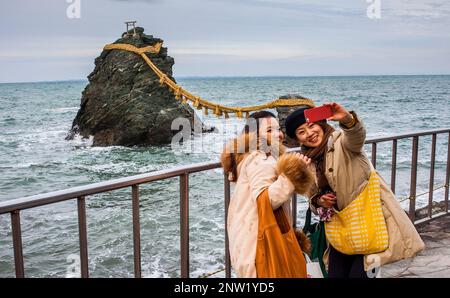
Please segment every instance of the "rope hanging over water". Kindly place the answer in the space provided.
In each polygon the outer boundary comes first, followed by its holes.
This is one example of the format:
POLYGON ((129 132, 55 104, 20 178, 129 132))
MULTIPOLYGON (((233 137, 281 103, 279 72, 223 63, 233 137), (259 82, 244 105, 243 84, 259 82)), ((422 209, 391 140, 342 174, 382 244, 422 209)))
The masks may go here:
POLYGON ((206 100, 187 91, 173 81, 155 65, 147 55, 146 53, 157 54, 160 52, 162 43, 157 43, 156 45, 139 48, 129 44, 110 44, 105 46, 103 50, 122 50, 135 53, 143 58, 147 64, 159 78, 159 81, 162 86, 166 86, 175 94, 175 98, 185 104, 191 102, 196 109, 203 110, 204 114, 207 115, 209 110, 213 111, 214 115, 219 116, 224 116, 228 119, 230 114, 234 114, 239 118, 243 118, 245 112, 245 117, 248 118, 250 112, 267 109, 272 109, 278 107, 288 107, 304 105, 314 107, 315 105, 312 99, 277 99, 262 105, 249 106, 243 107, 233 107, 225 106, 206 100))

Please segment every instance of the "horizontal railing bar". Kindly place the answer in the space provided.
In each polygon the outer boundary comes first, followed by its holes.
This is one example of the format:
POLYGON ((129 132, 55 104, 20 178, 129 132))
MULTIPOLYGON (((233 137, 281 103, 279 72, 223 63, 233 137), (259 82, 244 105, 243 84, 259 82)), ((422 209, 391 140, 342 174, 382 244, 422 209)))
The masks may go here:
POLYGON ((365 144, 369 144, 382 142, 395 140, 408 138, 415 137, 430 135, 435 134, 439 134, 446 133, 450 132, 450 128, 446 128, 448 129, 432 130, 425 131, 414 133, 410 133, 399 135, 392 136, 388 137, 383 137, 379 138, 369 139, 365 141, 365 144))
MULTIPOLYGON (((64 190, 41 194, 0 202, 0 214, 8 213, 17 210, 22 210, 45 205, 51 204, 81 197, 85 197, 100 193, 111 191, 123 188, 130 187, 134 185, 148 183, 154 181, 172 178, 182 175, 220 168, 221 166, 220 162, 203 162, 174 168, 158 171, 102 182, 72 188, 64 190)), ((366 140, 366 144, 376 143, 398 139, 435 134, 446 133, 450 133, 450 128, 445 129, 433 130, 388 137, 366 140)), ((300 150, 300 147, 288 149, 288 152, 300 150)))
POLYGON ((47 193, 0 202, 0 214, 3 214, 11 212, 15 210, 22 210, 45 205, 51 204, 81 197, 84 197, 100 193, 133 186, 133 185, 142 184, 165 179, 177 177, 184 174, 188 174, 220 168, 221 164, 218 162, 204 162, 194 164, 143 174, 121 178, 104 182, 101 182, 83 186, 76 187, 64 190, 47 193))

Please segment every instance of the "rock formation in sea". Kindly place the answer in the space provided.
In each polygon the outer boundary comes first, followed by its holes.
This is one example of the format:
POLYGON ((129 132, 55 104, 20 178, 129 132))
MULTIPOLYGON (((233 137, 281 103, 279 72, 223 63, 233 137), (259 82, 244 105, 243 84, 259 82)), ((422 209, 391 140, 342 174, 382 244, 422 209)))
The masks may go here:
MULTIPOLYGON (((72 139, 77 133, 86 138, 93 136, 93 146, 108 146, 112 145, 133 146, 160 145, 170 144, 173 135, 178 132, 171 129, 172 121, 178 117, 187 118, 191 124, 192 132, 196 124, 195 132, 205 132, 214 130, 203 125, 192 108, 176 100, 174 94, 165 86, 161 86, 158 77, 138 54, 120 50, 105 50, 95 60, 95 68, 88 78, 89 82, 82 94, 80 109, 73 122, 72 127, 66 139, 72 139)), ((135 35, 132 30, 124 33, 115 43, 130 44, 139 48, 147 46, 152 46, 163 41, 150 35, 146 35, 143 28, 137 26, 135 35)), ((174 59, 168 55, 167 48, 161 47, 160 53, 156 54, 147 53, 147 55, 157 66, 163 72, 173 81, 172 70, 174 59)))

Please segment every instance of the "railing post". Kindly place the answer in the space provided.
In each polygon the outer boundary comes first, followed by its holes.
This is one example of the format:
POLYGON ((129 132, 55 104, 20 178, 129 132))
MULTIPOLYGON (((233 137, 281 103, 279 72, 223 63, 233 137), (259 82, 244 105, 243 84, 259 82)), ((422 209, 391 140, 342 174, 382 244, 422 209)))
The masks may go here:
POLYGON ((225 198, 224 202, 225 206, 225 274, 226 278, 230 278, 231 276, 231 265, 229 249, 228 228, 227 230, 228 218, 228 210, 230 202, 230 182, 227 175, 225 173, 224 178, 224 194, 225 198))
POLYGON ((80 255, 81 277, 84 278, 89 278, 88 258, 87 235, 86 216, 85 197, 78 197, 77 200, 78 217, 79 235, 80 255))
POLYGON ((417 173, 418 148, 419 137, 414 135, 412 145, 412 160, 411 171, 410 192, 410 196, 409 217, 414 224, 415 220, 415 215, 416 195, 417 173))
POLYGON ((295 192, 292 197, 292 220, 293 228, 296 229, 297 225, 297 196, 295 192))
POLYGON ((376 168, 376 164, 377 152, 377 143, 373 142, 375 143, 372 143, 372 144, 371 161, 373 165, 374 168, 376 168))
POLYGON ((15 266, 16 278, 25 278, 24 271, 23 255, 22 242, 21 228, 20 215, 20 211, 16 210, 11 212, 12 233, 13 241, 14 256, 15 266))
POLYGON ((133 235, 134 257, 134 274, 135 278, 141 278, 141 252, 140 217, 140 212, 139 185, 132 185, 132 209, 133 231, 133 235))
POLYGON ((432 134, 432 145, 431 152, 430 169, 429 188, 428 209, 428 217, 430 218, 432 217, 433 197, 434 181, 435 161, 436 141, 436 134, 432 134))
POLYGON ((448 202, 449 198, 449 189, 450 171, 450 133, 449 131, 448 138, 447 159, 446 177, 445 184, 446 184, 445 189, 445 198, 444 196, 445 204, 445 211, 448 212, 449 206, 448 202))
POLYGON ((397 156, 397 139, 395 139, 393 140, 392 149, 392 158, 391 177, 391 189, 393 193, 395 193, 396 183, 396 174, 397 156))
POLYGON ((189 278, 189 187, 188 174, 181 174, 180 177, 180 240, 181 262, 181 278, 189 278))

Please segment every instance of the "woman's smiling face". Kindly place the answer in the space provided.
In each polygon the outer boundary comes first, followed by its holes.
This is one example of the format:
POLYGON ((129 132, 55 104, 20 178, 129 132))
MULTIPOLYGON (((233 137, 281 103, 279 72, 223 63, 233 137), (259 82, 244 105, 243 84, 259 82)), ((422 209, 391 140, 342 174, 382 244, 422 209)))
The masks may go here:
POLYGON ((322 143, 324 135, 324 132, 322 128, 319 124, 315 123, 304 123, 304 124, 297 128, 295 132, 298 140, 301 144, 305 146, 314 148, 319 146, 322 143))
POLYGON ((265 137, 269 143, 268 143, 270 146, 272 138, 277 141, 282 142, 284 139, 284 135, 280 128, 279 124, 276 118, 268 117, 260 119, 259 135, 265 137))

